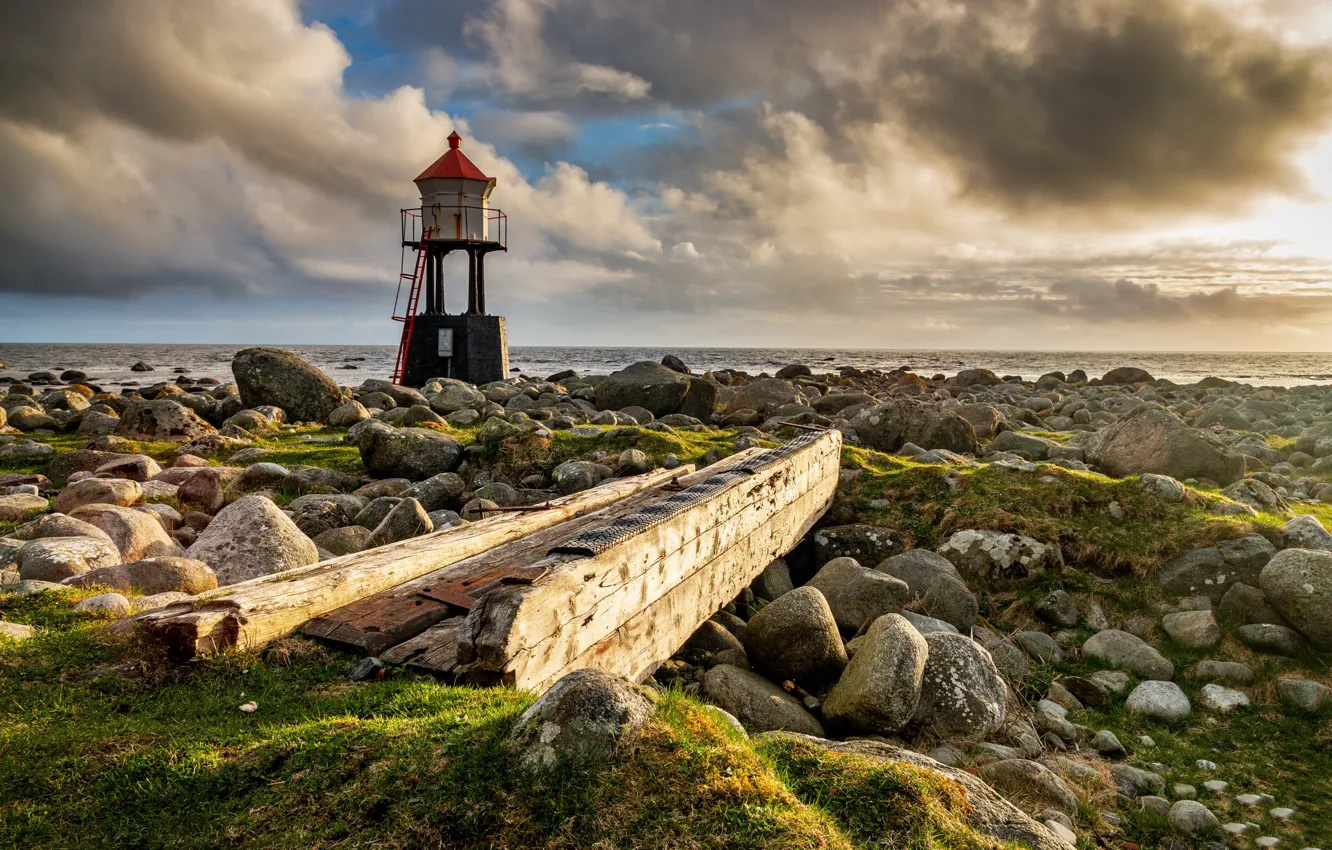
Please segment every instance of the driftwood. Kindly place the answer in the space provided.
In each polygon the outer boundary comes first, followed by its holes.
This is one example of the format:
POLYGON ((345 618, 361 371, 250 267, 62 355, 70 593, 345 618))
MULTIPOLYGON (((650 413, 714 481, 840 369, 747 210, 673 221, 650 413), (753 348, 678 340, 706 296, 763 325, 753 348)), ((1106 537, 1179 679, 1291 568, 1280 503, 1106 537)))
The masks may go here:
POLYGON ((644 525, 617 536, 611 544, 580 552, 578 537, 529 567, 541 577, 527 585, 500 587, 480 598, 456 635, 459 670, 480 681, 491 679, 522 688, 541 690, 574 669, 589 667, 640 678, 675 651, 703 621, 742 590, 773 559, 788 552, 832 502, 840 467, 841 433, 832 431, 801 438, 781 450, 756 456, 760 465, 742 475, 715 478, 708 492, 683 508, 645 517, 644 525))
POLYGON ((150 612, 135 618, 136 630, 148 641, 163 646, 173 658, 186 659, 231 648, 256 649, 295 631, 308 621, 362 599, 550 527, 616 503, 645 489, 661 486, 690 469, 665 470, 617 480, 577 494, 551 501, 549 510, 499 515, 458 528, 448 529, 401 542, 232 585, 202 594, 191 602, 150 612))

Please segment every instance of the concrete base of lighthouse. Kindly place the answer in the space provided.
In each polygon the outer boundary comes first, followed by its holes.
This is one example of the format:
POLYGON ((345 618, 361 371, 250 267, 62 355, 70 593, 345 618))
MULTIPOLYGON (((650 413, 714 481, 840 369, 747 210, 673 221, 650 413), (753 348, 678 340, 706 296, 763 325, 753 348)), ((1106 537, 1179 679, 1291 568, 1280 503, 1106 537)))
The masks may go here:
POLYGON ((509 376, 509 368, 505 319, 498 316, 462 314, 454 315, 426 313, 416 316, 402 382, 404 386, 421 387, 433 377, 448 377, 479 384, 502 380, 509 376))

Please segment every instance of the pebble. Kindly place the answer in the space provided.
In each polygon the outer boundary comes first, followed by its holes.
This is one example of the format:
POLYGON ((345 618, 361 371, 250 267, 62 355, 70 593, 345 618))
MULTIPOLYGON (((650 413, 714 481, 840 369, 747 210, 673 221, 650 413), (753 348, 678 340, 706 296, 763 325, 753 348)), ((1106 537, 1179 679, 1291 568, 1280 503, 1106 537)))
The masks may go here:
POLYGON ((1049 819, 1044 822, 1045 826, 1059 838, 1066 843, 1072 846, 1076 846, 1078 841, 1077 835, 1065 825, 1053 819, 1049 819))
POLYGON ((1254 840, 1255 845, 1261 848, 1275 848, 1279 846, 1280 842, 1280 838, 1269 836, 1262 836, 1254 840))
POLYGON ((239 706, 239 710, 245 713, 253 713, 257 711, 258 707, 257 702, 251 701, 239 706))
POLYGON ((1137 739, 1139 744, 1146 747, 1155 747, 1156 743, 1150 735, 1142 734, 1137 739))
POLYGON ((1228 787, 1228 783, 1221 780, 1208 780, 1203 783, 1204 788, 1211 793, 1223 793, 1228 787))
POLYGON ((1197 798, 1197 789, 1192 785, 1178 783, 1173 786, 1173 793, 1176 799, 1193 800, 1197 798))
POLYGON ((1284 807, 1279 807, 1269 810, 1269 814, 1273 819, 1280 820, 1288 820, 1292 817, 1294 813, 1293 809, 1284 807))
POLYGON ((1249 831, 1249 828, 1246 824, 1233 822, 1224 824, 1222 828, 1225 833, 1230 836, 1241 836, 1249 831))
POLYGON ((1200 770, 1207 771, 1213 771, 1217 769, 1217 764, 1209 760, 1204 759, 1200 759, 1195 762, 1195 766, 1200 770))
POLYGON ((1236 801, 1242 805, 1249 806, 1258 806, 1262 801, 1261 795, 1256 794, 1242 794, 1235 797, 1236 801))

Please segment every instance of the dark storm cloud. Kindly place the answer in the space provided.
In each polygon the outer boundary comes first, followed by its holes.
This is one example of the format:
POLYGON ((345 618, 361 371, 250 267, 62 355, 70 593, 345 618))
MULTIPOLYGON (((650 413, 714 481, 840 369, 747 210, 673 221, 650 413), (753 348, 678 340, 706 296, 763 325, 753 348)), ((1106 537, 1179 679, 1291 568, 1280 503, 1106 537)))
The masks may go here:
POLYGON ((1317 309, 1326 309, 1327 297, 1270 295, 1241 295, 1234 287, 1184 294, 1170 294, 1154 284, 1142 284, 1125 279, 1112 282, 1103 280, 1074 280, 1057 282, 1050 286, 1048 296, 1037 296, 1033 301, 1036 311, 1098 323, 1130 322, 1139 323, 1176 323, 1192 321, 1256 321, 1293 320, 1307 317, 1317 309))
MULTIPOLYGON (((903 127, 912 143, 945 159, 973 195, 1009 208, 1061 207, 1134 213, 1229 207, 1261 192, 1298 192, 1302 181, 1289 160, 1313 134, 1327 126, 1332 98, 1327 50, 1298 49, 1196 0, 982 0, 946 4, 938 0, 826 0, 673 0, 566 0, 556 3, 500 0, 477 7, 399 0, 382 13, 379 26, 398 43, 424 46, 426 39, 479 62, 487 53, 486 33, 505 26, 519 8, 538 18, 540 39, 554 61, 579 62, 620 70, 649 84, 647 96, 613 103, 587 92, 525 87, 514 101, 542 108, 639 110, 662 106, 708 110, 742 104, 719 119, 742 129, 708 139, 722 165, 735 161, 735 149, 759 145, 760 129, 746 100, 797 111, 824 127, 837 154, 853 161, 859 154, 848 140, 868 125, 903 127)), ((633 155, 685 184, 701 163, 695 158, 676 170, 668 154, 654 160, 633 155)))

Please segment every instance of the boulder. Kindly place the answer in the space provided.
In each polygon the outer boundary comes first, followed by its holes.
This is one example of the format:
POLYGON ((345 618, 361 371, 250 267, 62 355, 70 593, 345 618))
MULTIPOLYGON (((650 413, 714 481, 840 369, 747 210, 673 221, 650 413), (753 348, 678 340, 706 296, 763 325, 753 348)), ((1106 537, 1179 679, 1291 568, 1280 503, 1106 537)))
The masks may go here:
POLYGON ((66 486, 51 503, 51 511, 59 513, 68 514, 77 508, 87 504, 110 504, 128 507, 141 503, 144 499, 143 490, 138 482, 124 479, 110 478, 87 478, 66 486))
POLYGON ((611 475, 610 470, 603 465, 584 460, 567 460, 560 464, 552 471, 551 476, 556 488, 564 495, 569 495, 595 487, 611 475))
POLYGON ((115 547, 100 537, 55 537, 29 541, 23 544, 13 556, 13 565, 17 568, 19 579, 54 582, 120 563, 120 554, 115 547))
POLYGON ((1225 714, 1238 708, 1250 706, 1250 699, 1244 692, 1212 683, 1203 686, 1199 695, 1199 701, 1204 708, 1217 713, 1225 714))
POLYGON ((750 586, 752 591, 758 598, 770 601, 778 598, 794 589, 788 566, 784 559, 776 559, 769 564, 750 586))
POLYGON ((178 485, 177 500, 181 505, 193 508, 210 515, 221 509, 226 502, 226 491, 223 485, 224 474, 214 468, 204 467, 197 470, 178 485))
POLYGON ((876 569, 886 573, 907 583, 913 598, 922 598, 937 578, 945 576, 961 581, 961 575, 951 561, 941 555, 926 549, 914 549, 890 557, 878 563, 876 569))
POLYGON ((1052 809, 1070 816, 1076 814, 1079 800, 1077 796, 1058 775, 1040 763, 1024 759, 1006 759, 987 764, 979 769, 980 777, 1011 801, 1020 804, 1025 810, 1034 813, 1052 809))
POLYGON ((594 669, 581 669, 568 674, 557 681, 522 714, 509 734, 506 745, 516 752, 519 768, 530 773, 546 773, 563 766, 582 768, 602 762, 610 756, 620 742, 630 739, 646 726, 653 710, 653 702, 641 688, 628 681, 594 669))
POLYGON ((1182 720, 1190 714, 1191 706, 1188 698, 1176 683, 1166 681, 1149 680, 1142 682, 1131 691, 1126 702, 1126 709, 1131 713, 1173 724, 1182 720))
POLYGON ((231 362, 242 405, 247 408, 270 405, 281 408, 291 422, 327 422, 332 413, 348 400, 342 389, 320 370, 290 352, 272 348, 255 347, 238 351, 231 362))
POLYGON ((859 643, 857 650, 823 704, 823 714, 828 723, 847 729, 875 734, 893 734, 907 725, 913 717, 919 702, 928 649, 926 641, 908 621, 896 614, 886 614, 873 622, 859 643))
POLYGON ((216 433, 216 429, 189 408, 172 399, 159 399, 148 401, 133 401, 123 413, 113 433, 117 436, 133 440, 150 441, 179 441, 190 440, 216 433))
POLYGON ((851 557, 861 564, 877 564, 903 550, 901 544, 894 539, 893 532, 887 528, 866 524, 819 527, 812 535, 816 562, 821 565, 840 557, 851 557))
POLYGON ((1132 384, 1152 382, 1154 378, 1145 370, 1135 367, 1118 367, 1107 372, 1101 379, 1101 383, 1114 385, 1123 384, 1132 384))
POLYGON ((1143 405, 1094 434, 1083 445, 1087 461, 1095 465, 1104 473, 1116 477, 1154 473, 1170 476, 1177 479, 1204 478, 1226 485, 1239 480, 1245 472, 1245 457, 1227 447, 1211 434, 1191 427, 1170 411, 1154 405, 1143 405))
POLYGON ((1280 540, 1282 549, 1302 549, 1326 551, 1332 551, 1332 534, 1327 531, 1316 517, 1309 515, 1299 515, 1288 521, 1283 528, 1280 540))
POLYGON ((800 395, 791 384, 778 378, 758 378, 738 386, 726 405, 725 411, 730 414, 742 410, 753 410, 763 416, 767 416, 780 407, 797 401, 800 395))
POLYGON ((221 510, 186 553, 186 557, 203 561, 213 569, 220 585, 226 585, 318 562, 319 556, 315 544, 269 499, 259 494, 242 498, 221 510))
POLYGON ((461 448, 453 437, 436 431, 412 428, 396 429, 378 422, 367 422, 368 426, 357 435, 357 445, 366 468, 376 475, 407 478, 416 481, 454 470, 461 460, 461 448))
POLYGON ((910 591, 905 583, 881 572, 863 567, 854 558, 840 557, 826 563, 806 586, 817 589, 826 600, 840 629, 853 634, 859 632, 863 626, 886 614, 900 612, 909 599, 910 591))
POLYGON ((204 562, 180 557, 164 556, 144 559, 121 565, 98 568, 66 580, 65 584, 82 587, 98 585, 124 591, 133 591, 145 595, 173 592, 195 595, 218 587, 217 579, 212 569, 204 562))
POLYGON ((914 724, 939 736, 949 738, 982 739, 998 729, 1004 721, 1007 692, 1005 683, 988 652, 976 642, 962 635, 946 633, 933 633, 923 636, 929 650, 923 673, 920 699, 913 717, 914 724))
POLYGON ((955 452, 977 454, 980 448, 975 431, 970 423, 955 412, 939 406, 903 399, 897 399, 862 410, 850 424, 862 441, 871 448, 888 453, 895 452, 909 442, 927 449, 944 449, 955 452))
POLYGON ((801 702, 762 676, 735 666, 723 664, 714 667, 706 673, 701 684, 701 693, 709 701, 737 718, 749 729, 755 731, 783 730, 818 736, 824 735, 823 727, 804 707, 801 702))
POLYGON ((1321 711, 1324 707, 1332 705, 1332 689, 1320 683, 1296 678, 1283 678, 1277 680, 1277 697, 1283 704, 1298 711, 1312 714, 1321 711))
POLYGON ((1325 650, 1332 649, 1332 552, 1303 549, 1285 549, 1274 556, 1260 574, 1258 583, 1270 604, 1297 630, 1317 648, 1325 650))
POLYGON ((940 576, 933 581, 921 599, 921 609, 926 615, 951 624, 961 632, 966 633, 975 622, 979 611, 978 601, 963 582, 950 576, 940 576))
POLYGON ((682 374, 660 364, 645 361, 633 364, 601 380, 596 389, 596 407, 601 410, 619 410, 632 406, 642 407, 658 418, 674 413, 682 413, 699 418, 710 417, 715 407, 718 387, 707 380, 682 374))
POLYGON ((124 456, 117 453, 90 449, 77 449, 57 456, 53 459, 47 472, 48 477, 56 486, 64 486, 74 472, 93 472, 106 464, 116 462, 124 456))
POLYGON ((126 479, 142 483, 148 481, 162 472, 161 466, 152 458, 146 455, 138 454, 122 455, 117 459, 106 463, 96 469, 95 473, 99 475, 106 475, 113 478, 126 479))
POLYGON ((440 386, 438 392, 428 396, 430 409, 439 414, 445 415, 464 410, 482 411, 488 403, 485 395, 473 386, 462 381, 451 379, 436 379, 440 386))
POLYGON ((1308 651, 1308 643, 1301 634, 1285 626, 1273 624, 1247 624, 1240 627, 1235 631, 1241 642, 1251 649, 1259 652, 1289 657, 1299 657, 1308 651))
POLYGON ((955 532, 936 552, 954 564, 962 574, 999 581, 1023 580, 1060 566, 1063 560, 1057 547, 1045 545, 1027 536, 980 530, 969 529, 955 532))
POLYGON ((1192 649, 1210 649, 1220 644, 1222 636, 1221 631, 1214 614, 1210 609, 1203 611, 1183 611, 1165 615, 1162 620, 1162 627, 1171 638, 1182 646, 1192 649))
POLYGON ((325 531, 314 537, 313 541, 318 548, 325 550, 336 556, 341 556, 363 551, 367 546, 373 531, 358 524, 325 531))
POLYGON ((1178 596, 1204 594, 1215 604, 1221 600, 1232 585, 1241 583, 1256 587, 1259 575, 1277 550, 1262 535, 1250 534, 1243 537, 1210 547, 1193 550, 1178 557, 1157 574, 1156 581, 1167 593, 1178 596))
POLYGON ((837 680, 847 662, 847 656, 834 616, 823 594, 815 588, 803 587, 786 594, 761 609, 748 621, 744 643, 751 659, 758 665, 783 680, 792 679, 808 689, 816 690, 823 684, 837 680))
POLYGON ((467 488, 465 481, 457 473, 445 472, 430 477, 400 491, 396 495, 417 500, 427 512, 458 507, 462 495, 467 488))
POLYGON ((71 515, 98 528, 108 535, 119 551, 124 562, 129 562, 151 557, 180 555, 180 548, 170 537, 162 524, 153 514, 131 508, 113 505, 91 504, 76 509, 71 515))
POLYGON ((434 532, 433 524, 426 511, 415 498, 405 497, 396 504, 376 527, 366 543, 365 548, 373 548, 434 532))
POLYGON ((1121 630, 1107 629, 1094 635, 1083 644, 1082 651, 1084 655, 1101 660, 1114 666, 1125 669, 1143 679, 1168 681, 1174 677, 1174 665, 1142 639, 1121 630))
POLYGON ((1079 612, 1075 602, 1065 590, 1055 590, 1043 597, 1036 605, 1034 611, 1038 618, 1054 626, 1062 628, 1073 628, 1077 626, 1079 619, 1079 612))
POLYGON ((1170 476, 1150 473, 1146 473, 1140 476, 1140 485, 1144 491, 1167 503, 1182 503, 1186 498, 1186 490, 1183 484, 1170 476))
POLYGON ((1183 799, 1176 801, 1170 808, 1166 817, 1172 828, 1182 834, 1194 837, 1203 837, 1221 834, 1221 825, 1217 817, 1204 805, 1194 800, 1183 799))
POLYGON ((357 423, 371 418, 371 415, 365 406, 358 401, 349 401, 339 406, 330 412, 327 419, 329 425, 337 427, 349 427, 357 423))
POLYGON ((121 594, 112 592, 93 596, 84 599, 74 606, 75 611, 114 617, 122 617, 132 612, 132 606, 128 598, 121 594))
POLYGON ((54 513, 45 515, 21 526, 12 533, 12 537, 19 540, 32 540, 57 537, 96 537, 114 545, 112 538, 99 528, 81 520, 62 514, 54 513))

